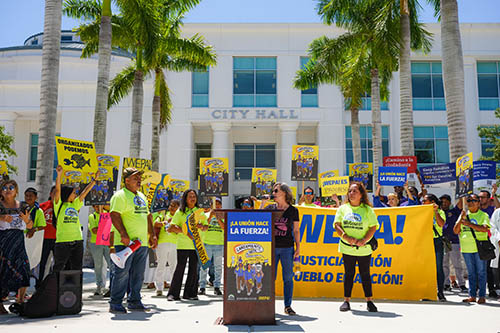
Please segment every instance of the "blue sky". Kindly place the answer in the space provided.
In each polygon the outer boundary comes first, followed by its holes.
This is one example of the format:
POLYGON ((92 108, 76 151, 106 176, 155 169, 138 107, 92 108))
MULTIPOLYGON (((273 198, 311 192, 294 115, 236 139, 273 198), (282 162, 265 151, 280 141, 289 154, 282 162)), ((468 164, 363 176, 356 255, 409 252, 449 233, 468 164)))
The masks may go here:
MULTIPOLYGON (((320 22, 315 10, 316 1, 312 0, 203 0, 186 18, 185 22, 314 22, 320 22)), ((0 47, 17 46, 22 44, 26 38, 33 34, 43 31, 44 0, 28 0, 14 1, 0 0, 0 47)), ((458 0, 459 6, 459 15, 460 22, 500 22, 500 0, 458 0)), ((431 6, 425 5, 421 17, 422 22, 436 22, 431 6)), ((69 30, 78 25, 77 21, 63 17, 62 28, 69 30)), ((421 0, 421 4, 426 4, 426 0, 421 0)))

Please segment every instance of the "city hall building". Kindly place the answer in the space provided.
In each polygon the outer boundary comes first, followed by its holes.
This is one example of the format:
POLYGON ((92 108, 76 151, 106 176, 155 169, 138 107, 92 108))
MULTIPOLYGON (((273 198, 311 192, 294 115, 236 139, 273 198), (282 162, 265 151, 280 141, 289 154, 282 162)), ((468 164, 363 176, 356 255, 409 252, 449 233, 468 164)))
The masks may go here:
MULTIPOLYGON (((230 172, 229 195, 224 201, 225 208, 233 208, 238 197, 249 194, 252 167, 277 168, 279 180, 296 185, 291 179, 291 151, 294 144, 319 145, 319 172, 338 168, 341 175, 347 173, 347 165, 353 161, 350 116, 338 87, 328 84, 302 91, 292 88, 296 73, 307 61, 307 49, 312 40, 323 35, 334 37, 342 34, 342 30, 320 24, 260 24, 185 24, 183 29, 186 37, 200 32, 217 53, 217 65, 204 72, 166 73, 174 105, 172 121, 161 135, 160 172, 169 172, 172 177, 191 181, 191 187, 197 188, 198 161, 200 157, 228 157, 230 172)), ((23 45, 0 49, 0 122, 15 139, 14 148, 18 155, 10 160, 18 169, 17 179, 22 190, 35 183, 39 120, 39 96, 43 33, 28 38, 23 45)), ((467 150, 473 152, 475 158, 486 155, 487 145, 477 136, 477 127, 499 123, 493 112, 500 105, 500 24, 461 24, 461 30, 464 56, 467 150)), ((412 75, 415 151, 420 164, 449 163, 449 143, 442 77, 440 24, 430 24, 426 27, 434 34, 433 48, 429 54, 412 53, 412 75)), ((72 32, 62 33, 57 131, 60 136, 92 141, 93 116, 97 73, 97 55, 88 60, 79 58, 83 45, 72 32)), ((382 135, 384 156, 400 154, 399 76, 396 71, 390 84, 390 99, 382 105, 382 135)), ((129 153, 131 95, 108 113, 106 152, 124 157, 129 153)), ((153 97, 153 82, 150 78, 144 82, 144 101, 141 157, 150 159, 151 139, 151 109, 153 97)), ((372 160, 371 115, 371 101, 368 94, 360 112, 362 159, 366 162, 372 160)), ((127 53, 113 52, 111 78, 132 60, 127 53)))

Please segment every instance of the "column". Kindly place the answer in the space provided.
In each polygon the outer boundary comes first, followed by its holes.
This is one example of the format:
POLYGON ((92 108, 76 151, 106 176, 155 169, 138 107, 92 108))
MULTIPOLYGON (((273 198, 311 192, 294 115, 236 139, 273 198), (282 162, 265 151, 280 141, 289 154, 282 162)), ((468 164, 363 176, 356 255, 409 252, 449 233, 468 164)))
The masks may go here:
MULTIPOLYGON (((226 122, 213 122, 211 124, 213 137, 212 146, 212 157, 217 158, 230 158, 230 150, 229 133, 231 128, 231 124, 226 122)), ((234 178, 233 172, 233 168, 229 167, 229 176, 228 196, 222 198, 222 204, 224 209, 228 209, 233 207, 232 196, 232 181, 234 178)))
POLYGON ((277 180, 291 185, 292 186, 296 186, 295 180, 292 184, 291 177, 291 169, 292 151, 293 145, 297 145, 297 130, 300 123, 294 122, 281 122, 279 126, 281 136, 280 153, 280 166, 278 174, 277 180))

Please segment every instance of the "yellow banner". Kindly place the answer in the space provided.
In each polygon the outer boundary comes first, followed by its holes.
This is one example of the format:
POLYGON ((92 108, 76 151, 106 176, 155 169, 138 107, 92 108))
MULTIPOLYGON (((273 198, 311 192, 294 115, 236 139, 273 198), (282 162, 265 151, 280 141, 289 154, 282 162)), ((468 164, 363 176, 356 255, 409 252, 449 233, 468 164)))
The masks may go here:
POLYGON ((147 171, 143 173, 141 183, 141 192, 147 196, 151 189, 154 193, 154 188, 156 188, 156 185, 160 183, 163 176, 159 173, 154 171, 147 171))
MULTIPOLYGON (((379 247, 372 255, 371 274, 373 285, 373 294, 375 299, 409 300, 436 299, 437 291, 435 258, 433 240, 433 210, 431 205, 424 205, 401 208, 385 208, 375 209, 380 226, 375 235, 378 241, 379 247)), ((344 271, 342 254, 338 252, 339 238, 333 227, 336 209, 326 208, 311 208, 299 206, 301 243, 301 273, 295 276, 294 291, 294 297, 320 297, 343 298, 343 283, 344 271)), ((353 298, 364 298, 359 272, 356 270, 353 292, 353 298)), ((276 283, 276 295, 282 295, 283 289, 281 274, 281 265, 279 265, 276 283)))
POLYGON ((323 197, 328 197, 334 194, 341 195, 346 195, 348 191, 349 187, 349 179, 348 175, 343 177, 338 177, 320 178, 320 185, 322 190, 321 192, 323 197))
POLYGON ((98 166, 94 143, 92 142, 83 141, 59 137, 55 137, 57 154, 59 163, 63 168, 65 170, 72 170, 79 171, 82 173, 93 173, 97 172, 98 166))
MULTIPOLYGON (((139 170, 143 170, 145 173, 144 173, 142 178, 142 182, 144 182, 144 180, 147 175, 145 176, 146 172, 152 170, 152 160, 137 158, 128 158, 124 157, 123 160, 122 170, 122 174, 123 174, 123 170, 130 167, 133 167, 139 170)), ((125 179, 121 178, 121 188, 125 187, 124 186, 124 180, 125 179)), ((141 189, 141 193, 142 191, 145 195, 148 194, 143 192, 143 188, 144 184, 142 184, 141 189)))

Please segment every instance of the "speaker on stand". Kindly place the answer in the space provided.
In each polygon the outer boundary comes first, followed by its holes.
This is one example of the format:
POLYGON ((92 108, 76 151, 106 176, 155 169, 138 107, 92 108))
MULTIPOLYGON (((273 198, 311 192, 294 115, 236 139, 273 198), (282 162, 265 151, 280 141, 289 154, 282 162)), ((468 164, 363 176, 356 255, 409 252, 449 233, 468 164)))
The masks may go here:
POLYGON ((68 315, 77 314, 81 312, 82 306, 82 279, 83 275, 81 270, 67 270, 59 272, 58 287, 58 294, 57 315, 68 315))

